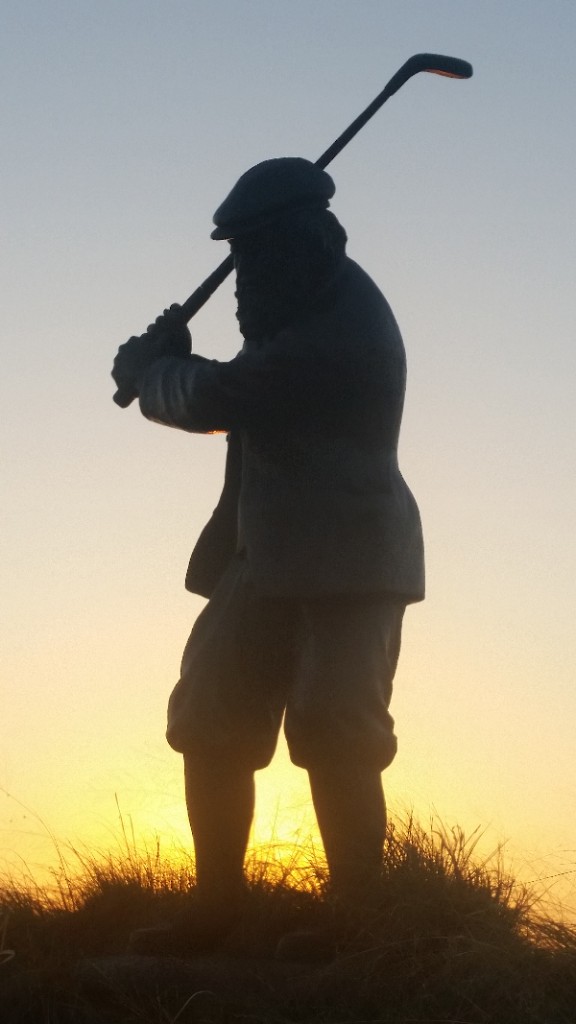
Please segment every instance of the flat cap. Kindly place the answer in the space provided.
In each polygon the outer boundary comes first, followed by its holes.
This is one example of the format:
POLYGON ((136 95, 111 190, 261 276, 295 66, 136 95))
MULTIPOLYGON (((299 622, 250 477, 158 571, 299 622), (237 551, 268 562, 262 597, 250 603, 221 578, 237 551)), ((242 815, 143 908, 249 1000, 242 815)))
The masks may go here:
POLYGON ((216 227, 210 235, 215 240, 229 239, 262 226, 287 211, 313 206, 326 208, 335 192, 334 182, 326 172, 310 161, 297 157, 285 157, 265 161, 254 166, 243 174, 213 216, 216 227))

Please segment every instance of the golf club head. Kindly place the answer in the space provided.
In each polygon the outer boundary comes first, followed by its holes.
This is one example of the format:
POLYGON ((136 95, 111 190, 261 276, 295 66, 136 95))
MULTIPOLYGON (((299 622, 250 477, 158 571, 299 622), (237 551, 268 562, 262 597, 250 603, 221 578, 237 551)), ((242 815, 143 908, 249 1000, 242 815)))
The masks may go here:
POLYGON ((463 79, 470 78, 474 72, 472 66, 468 61, 444 55, 424 53, 412 55, 393 77, 386 88, 387 98, 392 95, 407 81, 416 74, 422 72, 428 72, 448 77, 463 79))
POLYGON ((416 68, 411 73, 413 74, 420 71, 425 71, 449 77, 466 79, 471 77, 473 73, 472 65, 467 61, 453 57, 435 54, 417 54, 408 61, 406 66, 414 62, 416 68))

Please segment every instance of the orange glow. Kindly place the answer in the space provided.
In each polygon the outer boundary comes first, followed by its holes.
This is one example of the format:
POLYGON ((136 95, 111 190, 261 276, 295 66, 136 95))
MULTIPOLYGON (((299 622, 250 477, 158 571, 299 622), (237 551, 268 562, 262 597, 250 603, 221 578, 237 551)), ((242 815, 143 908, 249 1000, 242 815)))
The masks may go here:
POLYGON ((468 77, 451 72, 437 69, 433 68, 427 68, 426 71, 440 76, 461 79, 468 77))

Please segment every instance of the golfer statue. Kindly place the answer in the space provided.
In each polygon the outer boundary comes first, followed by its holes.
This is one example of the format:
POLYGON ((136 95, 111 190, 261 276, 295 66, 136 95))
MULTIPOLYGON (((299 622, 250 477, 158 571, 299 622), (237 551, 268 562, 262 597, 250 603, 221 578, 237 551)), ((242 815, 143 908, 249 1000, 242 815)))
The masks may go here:
POLYGON ((166 926, 134 933, 132 949, 147 953, 217 949, 241 917, 245 894, 244 861, 254 808, 254 773, 271 763, 282 722, 292 762, 308 771, 313 803, 326 855, 334 902, 344 908, 366 904, 381 872, 386 823, 381 773, 395 757, 397 742, 389 709, 406 605, 424 597, 423 541, 418 508, 398 468, 397 449, 406 383, 405 353, 400 332, 386 299, 365 272, 345 254, 346 233, 328 206, 336 188, 330 176, 305 158, 281 158, 262 162, 244 173, 214 215, 213 239, 228 240, 234 262, 242 351, 228 362, 191 354, 191 337, 176 306, 167 311, 140 337, 132 337, 119 350, 112 373, 118 387, 138 395, 142 414, 150 420, 194 433, 227 432, 229 442, 222 498, 191 555, 186 588, 208 598, 185 647, 180 677, 169 699, 167 739, 184 760, 186 801, 194 844, 197 884, 188 911, 166 926))

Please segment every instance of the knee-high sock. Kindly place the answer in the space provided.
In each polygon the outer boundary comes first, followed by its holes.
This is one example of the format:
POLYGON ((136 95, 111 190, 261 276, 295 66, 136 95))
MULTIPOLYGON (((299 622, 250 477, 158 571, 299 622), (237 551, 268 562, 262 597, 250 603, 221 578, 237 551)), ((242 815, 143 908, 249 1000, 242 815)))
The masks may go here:
POLYGON ((331 883, 335 892, 341 896, 353 898, 377 879, 381 868, 386 828, 386 809, 380 771, 350 766, 345 767, 332 765, 308 770, 314 806, 329 868, 331 883))
POLYGON ((243 867, 254 810, 254 773, 234 766, 218 764, 212 765, 200 764, 185 757, 185 786, 187 810, 193 838, 195 852, 198 896, 209 900, 224 901, 236 898, 244 886, 243 867))

